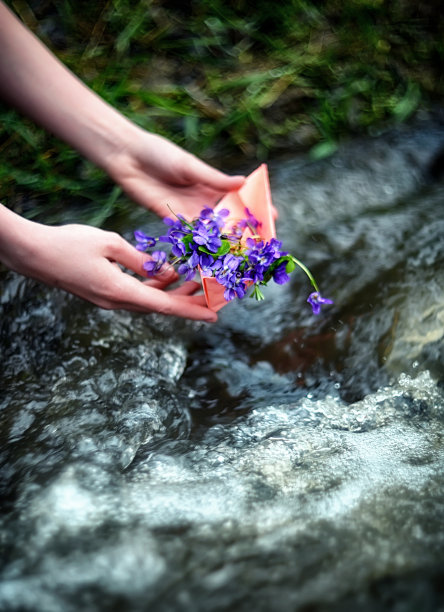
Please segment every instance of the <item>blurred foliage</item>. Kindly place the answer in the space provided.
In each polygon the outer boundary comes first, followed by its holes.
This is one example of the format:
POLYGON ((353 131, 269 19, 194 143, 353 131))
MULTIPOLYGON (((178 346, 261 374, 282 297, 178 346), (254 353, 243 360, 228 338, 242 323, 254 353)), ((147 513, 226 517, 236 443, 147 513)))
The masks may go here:
MULTIPOLYGON (((413 0, 284 0, 280 3, 258 0, 253 5, 245 0, 196 0, 188 2, 153 0, 112 0, 91 2, 82 0, 7 1, 24 22, 88 85, 139 125, 166 136, 209 162, 226 170, 239 169, 290 151, 310 150, 314 158, 330 154, 343 136, 363 133, 405 120, 417 111, 443 98, 444 24, 439 0, 420 3, 413 0)), ((87 206, 95 223, 102 223, 125 200, 104 174, 67 147, 6 107, 0 107, 2 166, 0 170, 2 200, 30 215, 40 201, 63 206, 62 197, 92 205, 87 206)))

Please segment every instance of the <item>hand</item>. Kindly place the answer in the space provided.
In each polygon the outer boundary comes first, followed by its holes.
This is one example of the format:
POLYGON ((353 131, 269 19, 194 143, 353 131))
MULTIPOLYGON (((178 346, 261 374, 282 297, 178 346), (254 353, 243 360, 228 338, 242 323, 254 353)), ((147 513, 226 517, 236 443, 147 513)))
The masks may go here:
POLYGON ((105 168, 111 176, 133 200, 150 209, 162 217, 171 216, 172 212, 181 214, 190 219, 197 217, 203 208, 207 206, 213 207, 225 193, 239 188, 245 180, 243 176, 229 176, 210 166, 166 139, 133 126, 135 130, 130 130, 125 146, 109 157, 106 163, 105 168))
POLYGON ((0 0, 0 92, 3 98, 22 112, 72 146, 96 164, 105 169, 132 199, 163 217, 171 214, 170 209, 189 218, 196 217, 205 206, 213 206, 222 195, 241 186, 245 177, 231 177, 213 168, 164 138, 148 132, 137 126, 98 96, 68 70, 15 16, 0 0))
POLYGON ((141 312, 155 312, 197 320, 212 322, 217 321, 217 315, 207 307, 203 295, 193 295, 199 287, 199 283, 187 282, 174 290, 164 291, 169 285, 177 280, 177 275, 172 267, 167 267, 155 278, 143 282, 123 271, 119 264, 145 277, 142 265, 150 257, 138 251, 117 234, 82 225, 46 226, 26 220, 1 207, 6 216, 3 228, 9 229, 9 240, 5 240, 0 230, 0 259, 9 267, 20 273, 65 290, 106 309, 122 309, 141 312))

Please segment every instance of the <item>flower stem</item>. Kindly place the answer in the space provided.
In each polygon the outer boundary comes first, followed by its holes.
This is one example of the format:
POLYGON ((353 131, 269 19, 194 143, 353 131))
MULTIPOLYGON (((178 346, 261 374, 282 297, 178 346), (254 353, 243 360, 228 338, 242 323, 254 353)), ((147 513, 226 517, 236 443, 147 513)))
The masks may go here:
POLYGON ((319 293, 319 289, 317 284, 312 274, 308 268, 298 259, 292 255, 290 255, 291 260, 305 272, 315 290, 319 293))

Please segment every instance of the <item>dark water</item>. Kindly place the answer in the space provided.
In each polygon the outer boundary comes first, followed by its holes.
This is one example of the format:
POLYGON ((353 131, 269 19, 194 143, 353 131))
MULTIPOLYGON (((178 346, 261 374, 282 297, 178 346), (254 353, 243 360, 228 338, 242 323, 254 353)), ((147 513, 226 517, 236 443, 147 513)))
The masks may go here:
MULTIPOLYGON (((303 276, 295 273, 290 285, 270 287, 262 304, 248 300, 227 306, 214 326, 149 316, 104 311, 6 272, 1 279, 0 315, 1 557, 0 610, 17 611, 220 611, 231 610, 436 612, 444 609, 444 368, 444 184, 441 179, 444 124, 428 119, 400 131, 346 145, 333 158, 312 164, 304 157, 269 165, 274 201, 280 212, 278 234, 286 248, 309 264, 325 294, 335 299, 335 306, 316 319, 305 301, 309 288, 303 276)), ((140 212, 123 229, 140 226, 140 212)))

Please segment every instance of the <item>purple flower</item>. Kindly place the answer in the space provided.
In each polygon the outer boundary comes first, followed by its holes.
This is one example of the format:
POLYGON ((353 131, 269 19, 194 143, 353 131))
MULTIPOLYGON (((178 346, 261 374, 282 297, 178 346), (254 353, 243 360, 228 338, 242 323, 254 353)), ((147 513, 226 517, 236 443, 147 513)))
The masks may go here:
POLYGON ((215 253, 221 245, 221 241, 218 229, 216 225, 211 222, 206 224, 205 225, 202 221, 198 221, 192 233, 193 238, 194 242, 200 246, 204 246, 210 251, 215 253))
POLYGON ((188 258, 184 257, 181 261, 178 267, 178 273, 185 276, 185 280, 192 280, 200 263, 200 255, 195 246, 192 250, 191 254, 188 258))
POLYGON ((233 285, 226 288, 224 292, 224 298, 226 301, 230 301, 235 298, 238 297, 236 298, 242 299, 245 295, 245 286, 242 284, 233 284, 233 285))
POLYGON ((182 275, 185 275, 185 280, 188 281, 193 279, 195 275, 196 271, 196 268, 191 265, 190 264, 190 260, 186 260, 180 264, 177 269, 178 273, 182 275))
POLYGON ((161 251, 153 251, 151 255, 152 259, 147 261, 143 265, 143 267, 147 273, 148 276, 154 276, 161 269, 162 265, 166 262, 167 256, 165 252, 161 251))
POLYGON ((180 230, 182 229, 186 222, 185 218, 182 215, 178 214, 176 220, 169 217, 165 217, 163 218, 163 222, 171 228, 173 229, 180 230))
POLYGON ((260 264, 258 264, 253 266, 249 266, 245 271, 245 277, 250 280, 254 283, 260 282, 264 280, 264 276, 266 272, 266 267, 260 264))
POLYGON ((199 260, 199 264, 204 271, 205 274, 211 274, 212 267, 214 264, 216 260, 212 255, 206 253, 198 252, 199 260))
POLYGON ((254 216, 246 206, 245 209, 247 216, 247 223, 250 227, 255 229, 256 230, 263 224, 254 217, 254 216))
POLYGON ((207 207, 201 211, 200 216, 200 220, 208 220, 215 224, 215 225, 220 231, 225 224, 225 219, 229 214, 229 209, 222 209, 216 213, 212 208, 207 207))
POLYGON ((169 232, 167 236, 159 238, 159 240, 168 242, 172 245, 171 250, 172 254, 176 257, 181 257, 186 255, 187 251, 187 247, 184 241, 185 232, 173 230, 169 232))
POLYGON ((217 280, 223 284, 223 280, 234 272, 236 272, 239 266, 242 261, 242 257, 237 257, 231 253, 227 253, 223 258, 216 259, 212 267, 213 273, 217 280))
POLYGON ((281 253, 282 243, 274 238, 271 239, 270 242, 264 244, 264 241, 257 241, 249 237, 246 241, 247 248, 246 254, 252 265, 256 266, 257 265, 269 266, 276 259, 287 253, 281 253))
MULTIPOLYGON (((282 244, 281 242, 273 238, 267 243, 251 238, 247 238, 246 243, 247 248, 245 254, 248 259, 248 269, 246 275, 255 283, 263 281, 266 274, 271 264, 282 256, 287 254, 285 252, 281 252, 282 244)), ((278 278, 283 279, 282 273, 278 278)))
MULTIPOLYGON (((230 229, 223 232, 229 212, 226 208, 216 212, 211 207, 206 207, 201 212, 199 217, 189 222, 183 216, 165 217, 164 222, 168 227, 166 234, 156 239, 139 230, 134 232, 138 251, 144 251, 155 246, 158 241, 170 244, 170 255, 160 250, 152 252, 151 259, 142 264, 148 276, 155 276, 166 262, 170 261, 187 280, 192 279, 199 268, 205 276, 214 277, 224 289, 224 296, 227 301, 245 297, 248 286, 253 285, 253 296, 260 300, 264 298, 258 285, 265 285, 272 279, 278 284, 282 285, 289 281, 289 274, 297 265, 305 271, 315 288, 316 284, 309 270, 298 260, 282 250, 282 243, 274 238, 266 242, 258 235, 261 224, 254 216, 249 209, 245 207, 245 218, 241 219, 230 229), (242 237, 247 229, 250 233, 244 242, 242 237)), ((332 300, 323 297, 317 291, 311 293, 307 301, 311 304, 314 314, 319 314, 323 304, 333 304, 332 300)))
POLYGON ((176 257, 182 257, 186 255, 186 247, 182 240, 178 239, 171 243, 173 244, 172 245, 171 252, 176 257))
POLYGON ((326 304, 333 304, 334 302, 327 298, 322 297, 319 292, 313 292, 308 296, 307 302, 312 306, 313 314, 318 315, 321 311, 321 305, 326 304))
POLYGON ((174 256, 180 258, 186 255, 187 249, 184 239, 186 235, 190 234, 190 232, 186 225, 179 220, 174 220, 166 216, 163 220, 165 224, 169 226, 169 229, 166 235, 163 235, 158 238, 158 242, 165 242, 172 245, 171 251, 174 256))
POLYGON ((191 255, 188 260, 191 268, 197 268, 200 262, 199 253, 196 248, 194 248, 191 255))
POLYGON ((239 220, 231 229, 231 233, 232 237, 239 240, 243 235, 246 228, 249 228, 252 234, 256 234, 258 229, 262 224, 262 223, 257 220, 247 207, 245 207, 246 218, 239 220))
POLYGON ((146 251, 147 248, 155 246, 156 242, 155 238, 147 235, 141 230, 134 231, 134 236, 137 242, 136 249, 140 251, 146 251))
POLYGON ((225 285, 224 297, 226 301, 230 301, 236 297, 241 299, 245 296, 246 292, 246 279, 244 279, 242 273, 239 271, 235 272, 230 272, 221 279, 218 278, 218 280, 224 287, 225 285))
POLYGON ((290 277, 286 270, 286 263, 284 260, 284 262, 280 264, 274 269, 273 274, 273 279, 277 284, 282 285, 286 283, 290 280, 290 277))
POLYGON ((243 260, 243 257, 238 257, 228 252, 223 258, 216 258, 211 269, 211 273, 221 285, 225 286, 224 297, 228 302, 236 297, 243 298, 246 292, 246 282, 248 279, 244 278, 244 274, 239 268, 243 260))

